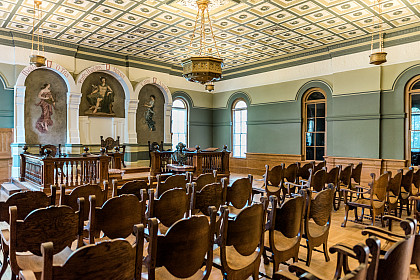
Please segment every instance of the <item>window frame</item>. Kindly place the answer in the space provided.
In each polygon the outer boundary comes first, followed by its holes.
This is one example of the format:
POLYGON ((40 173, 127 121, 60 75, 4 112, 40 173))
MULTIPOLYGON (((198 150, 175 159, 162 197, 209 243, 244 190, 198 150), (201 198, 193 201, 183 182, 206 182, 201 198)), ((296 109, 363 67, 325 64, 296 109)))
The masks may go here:
MULTIPOLYGON (((327 155, 327 119, 326 121, 327 115, 327 96, 326 92, 322 89, 318 87, 315 88, 311 88, 306 91, 303 96, 302 101, 302 119, 303 123, 301 127, 302 127, 302 132, 301 130, 302 135, 301 139, 302 143, 301 148, 302 146, 302 156, 304 161, 307 161, 306 147, 307 119, 307 104, 315 104, 324 103, 325 109, 325 115, 324 117, 325 119, 324 140, 324 146, 316 146, 316 138, 314 147, 314 157, 313 161, 320 161, 316 159, 316 147, 324 147, 324 153, 323 157, 327 155), (315 92, 320 92, 324 97, 324 99, 308 100, 309 96, 315 92)), ((314 117, 316 120, 316 111, 314 117)))
MULTIPOLYGON (((181 97, 177 97, 175 98, 174 98, 172 103, 173 105, 176 100, 179 100, 184 104, 185 108, 186 109, 183 109, 175 107, 175 108, 172 105, 171 112, 171 141, 172 147, 171 147, 173 150, 173 138, 174 132, 172 131, 173 119, 173 110, 176 109, 181 110, 185 110, 186 112, 186 130, 185 134, 186 138, 186 143, 185 143, 188 148, 189 144, 189 112, 190 114, 189 106, 188 102, 183 98, 181 97)), ((175 145, 178 144, 177 142, 175 145)))
POLYGON ((405 120, 405 158, 408 166, 411 166, 411 145, 412 119, 412 95, 420 95, 420 89, 414 90, 410 88, 416 84, 416 83, 420 82, 420 73, 419 75, 413 76, 407 83, 405 87, 405 108, 406 116, 407 116, 405 120))
POLYGON ((249 105, 247 101, 243 98, 242 97, 235 99, 231 107, 231 124, 232 122, 231 129, 231 134, 232 150, 232 154, 231 152, 232 157, 241 159, 245 159, 246 158, 246 154, 248 150, 248 109, 249 105), (247 129, 245 134, 246 136, 245 155, 244 157, 240 156, 234 156, 234 131, 235 121, 234 116, 234 112, 238 111, 242 111, 245 110, 247 111, 246 127, 247 129), (243 108, 235 109, 235 106, 241 101, 245 102, 247 108, 243 108))

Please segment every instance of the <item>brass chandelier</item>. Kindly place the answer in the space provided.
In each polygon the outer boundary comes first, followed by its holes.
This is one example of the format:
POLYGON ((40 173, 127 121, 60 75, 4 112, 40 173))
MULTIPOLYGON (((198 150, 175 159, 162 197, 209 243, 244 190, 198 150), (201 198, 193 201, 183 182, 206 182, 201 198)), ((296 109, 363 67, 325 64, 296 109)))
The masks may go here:
POLYGON ((188 81, 200 83, 205 85, 206 90, 210 92, 214 90, 214 82, 220 80, 222 76, 223 59, 220 56, 219 50, 218 50, 211 23, 208 8, 210 1, 208 0, 200 0, 196 1, 198 8, 193 34, 192 34, 189 48, 190 54, 194 42, 196 29, 199 28, 199 48, 196 55, 182 61, 183 71, 183 75, 188 81), (218 57, 214 57, 212 54, 212 48, 208 46, 209 42, 214 43, 214 47, 218 57))
POLYGON ((42 10, 41 6, 42 2, 41 0, 34 0, 33 19, 32 37, 31 42, 31 47, 30 64, 39 67, 45 66, 46 59, 44 52, 44 43, 43 36, 40 30, 40 24, 42 16, 42 10))
POLYGON ((373 24, 375 25, 372 26, 371 47, 371 53, 369 57, 370 59, 370 64, 379 65, 386 62, 387 61, 386 57, 387 53, 384 50, 383 26, 382 11, 382 7, 381 0, 377 0, 377 4, 378 21, 378 25, 373 24), (373 31, 377 28, 378 30, 378 48, 374 50, 374 41, 375 31, 373 31))

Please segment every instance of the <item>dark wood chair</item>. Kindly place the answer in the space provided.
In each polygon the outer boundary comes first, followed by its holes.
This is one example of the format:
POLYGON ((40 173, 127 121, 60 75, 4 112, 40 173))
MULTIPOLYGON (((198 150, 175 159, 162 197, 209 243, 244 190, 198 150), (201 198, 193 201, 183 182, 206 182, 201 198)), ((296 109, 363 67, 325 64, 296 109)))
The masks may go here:
POLYGON ((44 156, 47 155, 46 150, 50 150, 51 151, 50 155, 53 157, 59 157, 62 155, 61 152, 61 144, 58 145, 58 147, 54 145, 51 144, 43 145, 40 144, 39 147, 39 154, 40 156, 44 156))
POLYGON ((322 245, 326 262, 330 261, 329 260, 327 244, 331 222, 331 218, 333 206, 334 190, 334 186, 330 183, 327 188, 317 193, 307 190, 306 202, 306 212, 304 222, 304 238, 306 238, 307 250, 307 258, 306 265, 310 266, 312 256, 312 252, 314 248, 322 245))
POLYGON ((288 166, 288 167, 284 169, 282 185, 283 199, 283 200, 292 193, 296 193, 296 188, 294 187, 288 187, 288 184, 291 183, 296 184, 298 181, 298 176, 297 176, 299 168, 299 163, 293 163, 288 166))
POLYGON ((167 177, 167 178, 163 183, 161 180, 161 176, 159 175, 156 176, 157 181, 156 192, 157 197, 160 197, 165 191, 176 188, 181 188, 186 191, 186 185, 188 182, 188 178, 186 174, 176 174, 178 175, 174 175, 167 177))
POLYGON ((124 145, 120 145, 120 136, 117 136, 117 140, 115 140, 111 137, 107 137, 104 141, 104 137, 102 136, 100 136, 101 142, 101 148, 105 148, 105 152, 108 153, 113 151, 114 150, 123 154, 121 162, 124 168, 126 167, 126 165, 124 161, 125 151, 126 146, 124 145))
POLYGON ((218 211, 220 207, 225 203, 226 199, 227 178, 222 178, 221 183, 214 183, 208 184, 201 188, 196 189, 196 183, 191 184, 192 193, 191 202, 191 206, 192 214, 196 214, 198 213, 203 214, 209 216, 208 210, 210 206, 214 206, 218 211))
POLYGON ((158 142, 154 142, 148 141, 149 157, 149 167, 151 167, 151 153, 155 151, 162 151, 164 150, 163 141, 161 141, 160 146, 158 142))
MULTIPOLYGON (((95 195, 96 199, 96 205, 102 205, 107 200, 108 190, 108 183, 106 180, 104 183, 104 190, 98 185, 91 184, 89 185, 84 185, 77 187, 72 190, 67 194, 65 185, 61 185, 60 190, 60 205, 66 205, 71 207, 76 212, 78 208, 78 198, 84 198, 85 201, 89 201, 89 195, 95 195)), ((86 210, 83 214, 83 220, 85 221, 89 219, 89 204, 87 204, 86 210)))
MULTIPOLYGON (((383 217, 385 209, 386 196, 386 192, 388 185, 390 177, 390 172, 385 172, 375 181, 375 174, 371 172, 372 181, 373 182, 369 183, 370 188, 366 188, 359 186, 357 186, 358 191, 354 191, 346 189, 341 189, 344 191, 345 213, 344 222, 342 223, 342 227, 345 227, 347 222, 349 210, 355 210, 355 217, 356 221, 358 220, 357 213, 357 208, 370 209, 371 213, 372 221, 373 226, 377 215, 380 215, 381 221, 382 226, 384 226, 383 217), (348 192, 357 194, 358 198, 351 202, 348 198, 348 192), (363 195, 368 195, 370 198, 364 198, 363 195)), ((361 217, 360 221, 362 221, 361 217)))
POLYGON ((279 263, 288 261, 291 257, 296 263, 298 260, 298 256, 303 229, 303 222, 305 202, 305 197, 301 195, 298 195, 292 198, 286 199, 282 205, 278 206, 278 199, 274 196, 270 196, 271 210, 269 211, 267 224, 265 226, 266 232, 264 252, 263 255, 265 264, 273 261, 273 275, 279 268, 279 263), (271 252, 271 256, 267 256, 267 252, 271 252))
MULTIPOLYGON (((60 244, 52 242, 42 243, 41 249, 43 260, 42 280, 59 280, 66 279, 89 280, 93 279, 112 280, 116 279, 125 280, 141 279, 141 269, 143 245, 143 225, 136 225, 134 229, 136 240, 134 246, 125 240, 117 239, 89 245, 78 249, 66 259, 63 264, 57 264, 54 254, 60 244)), ((24 270, 19 275, 21 280, 33 280, 38 279, 32 271, 24 270)))
MULTIPOLYGON (((328 184, 332 184, 334 187, 334 201, 335 203, 335 197, 339 197, 339 194, 337 194, 341 191, 339 189, 340 179, 341 165, 337 165, 337 166, 326 172, 325 182, 328 186, 328 184)), ((334 202, 333 204, 334 210, 339 210, 337 209, 339 208, 335 209, 335 204, 334 202)))
POLYGON ((270 170, 269 171, 269 166, 265 164, 265 169, 266 169, 265 173, 263 176, 265 192, 267 197, 274 195, 280 200, 282 199, 281 194, 282 190, 281 186, 283 179, 284 168, 284 164, 279 165, 275 166, 270 170))
POLYGON ((293 188, 297 188, 298 190, 303 189, 310 189, 310 190, 318 192, 324 189, 326 184, 326 170, 327 169, 323 168, 322 169, 317 171, 314 173, 312 169, 309 170, 310 174, 309 178, 307 181, 303 180, 299 182, 301 184, 287 183, 286 184, 288 189, 288 193, 290 194, 294 193, 289 189, 293 188))
MULTIPOLYGON (((352 189, 351 186, 351 177, 353 166, 354 165, 350 164, 343 169, 341 169, 340 173, 339 182, 337 190, 334 195, 334 210, 337 210, 336 211, 340 208, 341 202, 343 199, 343 193, 340 189, 352 189)), ((352 200, 352 195, 350 192, 348 200, 352 200)))
POLYGON ((235 181, 227 187, 226 196, 226 204, 230 211, 230 215, 233 216, 239 212, 243 208, 246 206, 251 205, 253 192, 252 189, 253 176, 248 174, 248 178, 240 178, 235 181))
POLYGON ((266 206, 267 198, 261 197, 262 203, 255 203, 242 209, 234 219, 229 218, 229 210, 226 206, 222 208, 222 222, 219 236, 216 243, 219 247, 214 250, 214 257, 213 262, 215 266, 221 269, 224 279, 246 279, 251 276, 255 280, 259 279, 259 268, 261 260, 261 255, 264 248, 264 229, 266 206))
POLYGON ((113 186, 112 197, 115 197, 124 194, 133 194, 137 196, 139 200, 142 200, 140 190, 145 189, 143 190, 147 190, 150 188, 147 182, 143 180, 135 180, 124 183, 120 188, 118 188, 117 181, 118 180, 113 180, 113 186))
POLYGON ((96 198, 93 194, 89 197, 90 209, 88 229, 89 233, 89 243, 92 244, 111 239, 120 238, 126 238, 133 243, 135 236, 132 235, 134 226, 145 222, 145 202, 139 200, 135 195, 129 194, 125 194, 120 196, 114 197, 108 200, 101 207, 96 207, 96 198))
POLYGON ((147 271, 147 276, 141 278, 150 280, 159 279, 171 279, 178 278, 201 279, 208 279, 212 270, 213 250, 213 246, 215 227, 216 209, 211 206, 210 213, 210 223, 205 216, 192 216, 178 221, 169 228, 165 235, 158 234, 158 222, 156 218, 149 219, 150 239, 148 250, 148 254, 144 259, 143 263, 147 271))
POLYGON ((387 198, 386 203, 387 213, 390 214, 393 210, 396 217, 398 214, 398 202, 400 191, 403 174, 403 169, 399 170, 395 176, 390 179, 387 189, 387 198))
MULTIPOLYGON (((366 280, 367 275, 368 271, 369 253, 369 248, 366 244, 359 243, 350 250, 344 249, 339 246, 333 246, 329 248, 331 254, 337 253, 337 262, 335 274, 333 279, 350 280, 366 280), (345 275, 341 277, 342 272, 343 260, 349 258, 356 259, 359 264, 356 268, 350 271, 347 271, 345 275)), ((293 280, 297 279, 314 280, 325 280, 330 278, 323 275, 321 277, 318 272, 311 268, 298 263, 294 263, 289 266, 289 272, 285 271, 281 271, 274 274, 273 277, 274 280, 293 280)))
POLYGON ((360 162, 352 169, 351 180, 351 188, 353 188, 353 190, 356 186, 360 186, 361 182, 361 177, 363 164, 364 163, 360 162))
POLYGON ((326 168, 326 161, 322 161, 317 164, 315 163, 314 169, 314 173, 321 169, 326 168))
POLYGON ((217 181, 217 170, 213 170, 213 173, 209 173, 201 174, 195 179, 193 177, 191 173, 189 176, 189 183, 195 183, 196 191, 198 191, 208 184, 216 183, 217 181))
MULTIPOLYGON (((161 233, 165 233, 169 227, 173 225, 177 221, 185 217, 188 217, 190 213, 191 199, 191 194, 190 190, 186 191, 182 189, 176 188, 178 189, 172 189, 165 192, 158 198, 155 198, 154 194, 154 190, 149 189, 149 202, 147 206, 146 219, 155 218, 159 219, 159 230, 161 233)), ((142 190, 143 196, 144 197, 145 190, 142 190)), ((148 229, 146 229, 146 235, 148 235, 148 229)))
POLYGON ((309 171, 310 169, 314 170, 315 164, 315 162, 313 161, 306 163, 302 166, 301 167, 299 163, 299 167, 297 172, 298 182, 299 182, 302 180, 308 180, 310 176, 310 172, 309 171))
POLYGON ((413 181, 414 169, 413 167, 410 167, 406 174, 403 174, 401 183, 401 187, 399 197, 399 203, 400 207, 399 217, 401 217, 404 204, 406 207, 408 217, 410 214, 411 216, 411 211, 410 206, 409 197, 412 196, 412 185, 413 181))
MULTIPOLYGON (((72 252, 72 244, 76 241, 77 248, 83 246, 83 241, 82 237, 83 231, 83 223, 84 199, 80 197, 78 210, 76 213, 71 207, 65 206, 52 206, 45 208, 41 208, 33 211, 23 220, 18 220, 18 211, 16 206, 10 206, 10 235, 6 236, 2 235, 2 245, 4 251, 9 251, 8 262, 11 268, 12 274, 14 280, 21 270, 31 269, 38 277, 42 271, 43 266, 40 248, 42 243, 47 242, 53 242, 57 246, 50 252, 54 257, 56 263, 63 263, 72 252), (21 252, 27 252, 24 254, 18 254, 21 252)), ((2 266, 7 266, 6 261, 2 266)))

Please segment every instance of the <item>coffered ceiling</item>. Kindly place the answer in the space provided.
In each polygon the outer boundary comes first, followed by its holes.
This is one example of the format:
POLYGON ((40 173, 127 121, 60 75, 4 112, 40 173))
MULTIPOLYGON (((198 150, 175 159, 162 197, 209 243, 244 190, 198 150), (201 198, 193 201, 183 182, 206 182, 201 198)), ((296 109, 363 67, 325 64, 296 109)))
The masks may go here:
MULTIPOLYGON (((370 34, 378 21, 375 17, 377 13, 372 0, 356 0, 352 1, 338 0, 275 0, 271 1, 257 0, 247 0, 238 2, 229 2, 219 8, 210 11, 217 43, 226 68, 236 67, 270 58, 341 42, 370 34)), ((146 0, 44 0, 42 5, 44 13, 41 23, 43 34, 48 37, 63 41, 158 61, 180 66, 180 61, 191 53, 188 48, 196 14, 194 10, 179 5, 176 1, 146 0)), ((420 0, 382 0, 384 25, 383 30, 407 27, 420 24, 420 0)), ((32 33, 33 0, 0 0, 0 21, 1 27, 19 32, 32 33)))

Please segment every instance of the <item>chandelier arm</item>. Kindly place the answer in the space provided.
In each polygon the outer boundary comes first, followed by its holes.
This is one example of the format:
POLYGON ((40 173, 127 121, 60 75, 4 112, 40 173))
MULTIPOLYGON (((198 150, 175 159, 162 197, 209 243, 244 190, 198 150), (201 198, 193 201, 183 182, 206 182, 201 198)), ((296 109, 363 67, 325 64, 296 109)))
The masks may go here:
POLYGON ((40 24, 40 8, 38 3, 37 5, 37 11, 38 19, 37 26, 38 24, 37 32, 38 46, 37 48, 38 52, 38 56, 40 53, 40 32, 39 28, 40 24))
POLYGON ((189 50, 188 52, 191 53, 191 51, 193 40, 195 36, 195 33, 196 29, 199 16, 199 9, 196 16, 195 24, 192 36, 190 41, 189 50))
POLYGON ((34 3, 34 10, 33 8, 34 13, 32 22, 33 24, 32 34, 31 45, 31 55, 33 55, 34 45, 34 41, 35 25, 35 1, 34 3))
POLYGON ((381 2, 382 1, 378 0, 379 12, 379 44, 380 52, 383 52, 383 24, 382 11, 382 7, 381 2))
MULTIPOLYGON (((43 30, 40 31, 42 31, 41 34, 41 38, 42 42, 41 40, 42 51, 42 55, 45 56, 45 46, 44 41, 43 30)), ((40 12, 40 18, 41 16, 39 23, 39 30, 42 27, 41 20, 43 17, 43 11, 41 7, 40 12)))
POLYGON ((219 57, 219 58, 221 57, 217 46, 213 30, 212 25, 209 14, 208 8, 205 10, 207 10, 207 14, 210 28, 214 44, 216 50, 219 57))
POLYGON ((205 20, 204 9, 200 9, 201 11, 201 20, 200 37, 200 50, 199 55, 202 56, 203 52, 203 45, 205 34, 205 20))

